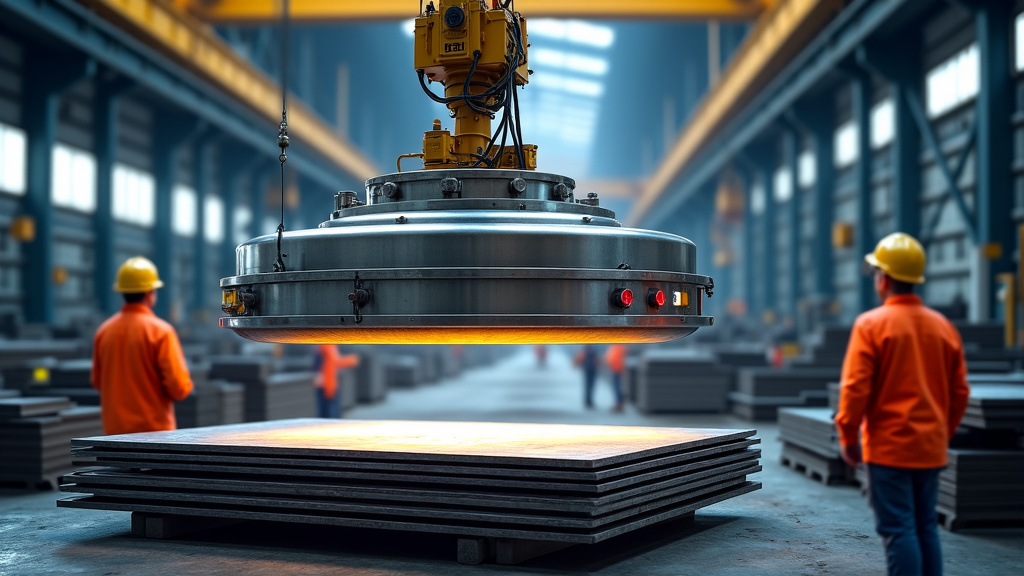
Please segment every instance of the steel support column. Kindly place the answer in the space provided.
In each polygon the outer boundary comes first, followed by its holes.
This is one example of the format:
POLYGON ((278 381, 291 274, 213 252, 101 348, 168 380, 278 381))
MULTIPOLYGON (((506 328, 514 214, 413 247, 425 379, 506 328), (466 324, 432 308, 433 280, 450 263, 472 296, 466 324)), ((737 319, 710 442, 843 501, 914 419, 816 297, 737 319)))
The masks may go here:
POLYGON ((744 210, 742 226, 742 260, 743 272, 742 301, 744 302, 747 316, 752 317, 754 309, 754 282, 755 274, 753 248, 755 240, 753 236, 753 224, 755 216, 752 211, 751 205, 754 177, 749 170, 737 169, 742 184, 744 197, 744 210))
POLYGON ((209 194, 209 161, 210 145, 202 142, 202 137, 197 134, 198 144, 194 147, 193 164, 193 184, 196 196, 196 233, 193 239, 193 260, 192 313, 198 312, 201 314, 206 308, 206 297, 209 292, 207 273, 208 265, 206 233, 207 220, 206 205, 206 199, 209 194))
POLYGON ((153 228, 154 262, 164 283, 154 311, 160 316, 168 320, 174 300, 180 297, 176 292, 173 262, 175 237, 172 226, 173 214, 173 189, 177 176, 178 150, 196 131, 198 123, 164 114, 154 124, 153 168, 155 184, 155 208, 156 220, 153 228))
POLYGON ((802 135, 795 127, 787 126, 783 136, 784 161, 790 172, 790 185, 792 193, 788 206, 790 219, 789 242, 789 281, 790 297, 787 307, 792 317, 793 325, 797 325, 799 310, 801 281, 800 258, 801 204, 801 195, 799 183, 799 160, 800 146, 802 135))
POLYGON ((776 227, 774 183, 774 172, 777 162, 773 154, 768 157, 758 156, 759 170, 764 196, 764 209, 761 215, 763 227, 762 231, 763 253, 762 257, 763 275, 761 281, 763 287, 762 294, 763 301, 762 319, 771 319, 773 324, 777 318, 778 310, 776 299, 777 272, 775 255, 776 239, 776 227))
POLYGON ((52 324, 55 318, 56 292, 53 278, 54 210, 51 198, 53 148, 55 143, 61 94, 86 76, 93 73, 95 66, 92 61, 71 57, 60 57, 38 50, 28 52, 25 64, 25 78, 23 120, 28 137, 26 193, 21 204, 23 213, 33 219, 35 226, 35 239, 22 245, 24 312, 25 322, 52 324))
MULTIPOLYGON (((230 276, 236 274, 235 250, 236 246, 235 237, 235 216, 237 208, 242 205, 242 199, 244 195, 238 193, 241 177, 245 174, 253 172, 259 164, 263 164, 270 161, 269 157, 252 159, 253 154, 247 149, 233 143, 223 144, 220 148, 218 171, 218 187, 224 206, 223 220, 224 238, 219 249, 221 253, 219 261, 221 272, 221 277, 230 276)), ((250 229, 255 230, 255 226, 250 221, 250 229)))
POLYGON ((974 257, 978 259, 977 288, 979 297, 977 310, 972 310, 972 319, 987 320, 993 318, 996 283, 995 275, 1013 270, 1013 254, 1016 239, 1011 219, 1013 204, 1011 171, 1012 129, 1010 121, 1013 86, 1011 81, 1009 56, 1011 52, 1010 23, 1012 19, 1012 3, 1001 0, 993 0, 979 4, 975 15, 980 61, 980 79, 977 106, 977 190, 976 194, 977 236, 978 243, 974 257))
POLYGON ((94 126, 96 161, 96 210, 93 216, 94 248, 94 293, 101 312, 105 315, 111 315, 120 308, 121 302, 116 293, 111 290, 116 274, 114 235, 115 224, 112 209, 113 167, 117 159, 119 128, 118 112, 121 94, 132 87, 134 83, 124 77, 97 83, 94 99, 94 126))
MULTIPOLYGON (((872 166, 871 129, 872 87, 871 76, 862 72, 853 75, 852 86, 852 105, 853 117, 857 132, 857 157, 855 171, 857 200, 856 205, 857 220, 856 227, 855 257, 859 259, 872 250, 875 242, 873 228, 872 195, 872 166)), ((875 297, 872 279, 866 275, 858 275, 857 288, 857 299, 858 313, 870 309, 875 301, 875 297)))

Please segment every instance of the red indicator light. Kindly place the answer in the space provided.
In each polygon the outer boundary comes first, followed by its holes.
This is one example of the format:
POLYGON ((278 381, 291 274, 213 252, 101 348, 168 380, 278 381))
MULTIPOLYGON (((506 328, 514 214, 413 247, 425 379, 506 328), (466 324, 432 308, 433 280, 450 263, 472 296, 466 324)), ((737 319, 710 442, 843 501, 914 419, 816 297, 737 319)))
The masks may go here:
POLYGON ((634 298, 633 292, 628 289, 620 289, 613 292, 612 299, 615 304, 623 308, 627 308, 631 306, 634 298))
POLYGON ((652 307, 659 307, 659 308, 665 304, 666 298, 664 292, 661 290, 653 289, 649 289, 647 299, 648 305, 652 307))

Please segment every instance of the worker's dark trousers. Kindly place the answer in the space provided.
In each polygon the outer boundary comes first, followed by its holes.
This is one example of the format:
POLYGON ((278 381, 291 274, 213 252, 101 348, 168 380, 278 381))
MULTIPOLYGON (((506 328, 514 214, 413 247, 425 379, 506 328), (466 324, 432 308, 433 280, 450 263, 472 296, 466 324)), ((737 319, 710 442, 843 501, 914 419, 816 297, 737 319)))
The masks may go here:
POLYGON ((584 367, 584 403, 587 408, 593 407, 593 393, 597 375, 597 371, 596 367, 592 368, 590 367, 584 367))
POLYGON ((942 573, 941 547, 939 539, 936 507, 940 468, 928 469, 910 469, 890 467, 876 464, 867 464, 869 499, 875 514, 877 531, 883 539, 889 576, 936 576, 942 573))
POLYGON ((316 388, 317 400, 317 418, 331 418, 336 419, 341 417, 340 408, 340 390, 336 391, 333 398, 327 398, 322 387, 316 388))

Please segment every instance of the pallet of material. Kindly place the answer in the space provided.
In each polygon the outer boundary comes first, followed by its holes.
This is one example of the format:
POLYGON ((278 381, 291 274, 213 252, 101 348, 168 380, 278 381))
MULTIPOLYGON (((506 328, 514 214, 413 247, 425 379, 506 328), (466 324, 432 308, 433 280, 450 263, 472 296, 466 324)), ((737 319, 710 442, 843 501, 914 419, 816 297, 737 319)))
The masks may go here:
POLYGON ((814 452, 828 458, 840 459, 840 452, 838 436, 831 411, 828 407, 814 408, 798 408, 786 407, 778 409, 778 421, 780 438, 786 442, 814 452))
POLYGON ((724 412, 727 408, 727 395, 733 383, 734 372, 732 368, 719 365, 714 354, 686 349, 668 349, 648 350, 641 355, 639 371, 635 385, 635 403, 638 409, 645 413, 662 412, 724 412))
POLYGON ((783 465, 803 474, 812 479, 828 485, 835 484, 846 484, 852 482, 852 473, 847 465, 841 460, 825 457, 817 453, 784 441, 780 460, 783 465))
POLYGON ((31 416, 0 418, 0 483, 32 488, 43 486, 50 488, 56 487, 59 477, 73 470, 70 447, 72 438, 82 436, 92 436, 104 433, 98 407, 68 407, 68 402, 58 404, 51 403, 48 411, 31 416))
POLYGON ((344 421, 308 419, 167 432, 75 439, 75 459, 92 467, 66 476, 61 491, 81 494, 59 500, 60 507, 81 508, 245 520, 263 520, 451 534, 466 537, 505 538, 570 543, 594 543, 663 521, 682 518, 703 507, 759 489, 760 484, 747 478, 760 470, 754 430, 702 430, 608 426, 448 422, 344 421))
POLYGON ((1024 450, 1011 450, 949 449, 949 464, 940 474, 938 509, 943 524, 948 530, 1004 524, 1024 525, 1024 486, 1021 481, 1024 476, 1024 450))

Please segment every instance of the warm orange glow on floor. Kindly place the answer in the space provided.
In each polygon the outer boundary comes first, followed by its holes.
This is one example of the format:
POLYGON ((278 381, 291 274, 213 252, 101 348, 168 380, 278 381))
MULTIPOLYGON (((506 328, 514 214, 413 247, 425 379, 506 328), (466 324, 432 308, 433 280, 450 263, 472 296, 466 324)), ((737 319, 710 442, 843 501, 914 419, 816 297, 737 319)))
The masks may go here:
POLYGON ((313 328, 235 329, 239 335, 250 340, 275 343, 308 344, 576 344, 647 343, 664 342, 684 337, 694 331, 695 327, 674 326, 670 327, 643 326, 639 327, 587 327, 573 328, 551 327, 417 327, 388 328, 380 327, 336 328, 327 327, 313 328))

